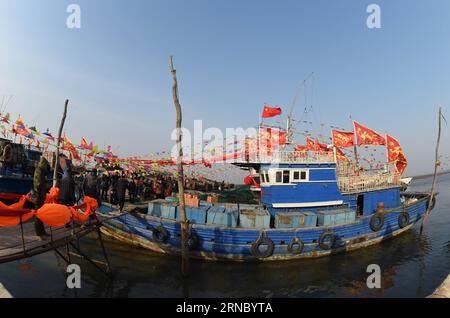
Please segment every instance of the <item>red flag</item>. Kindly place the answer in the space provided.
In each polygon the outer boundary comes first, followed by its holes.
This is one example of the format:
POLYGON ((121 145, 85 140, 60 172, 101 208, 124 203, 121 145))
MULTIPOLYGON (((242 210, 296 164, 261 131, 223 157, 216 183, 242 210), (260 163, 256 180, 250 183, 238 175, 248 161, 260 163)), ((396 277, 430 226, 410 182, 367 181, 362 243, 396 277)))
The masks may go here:
POLYGON ((88 149, 88 145, 87 140, 83 137, 81 141, 80 148, 85 150, 88 149))
POLYGON ((262 117, 263 118, 269 118, 277 116, 282 114, 282 109, 279 107, 271 107, 266 105, 263 110, 262 117))
POLYGON ((352 132, 346 132, 342 131, 332 130, 332 134, 333 146, 336 147, 350 147, 354 146, 354 133, 352 132))
POLYGON ((299 152, 303 152, 308 151, 308 147, 303 145, 298 145, 295 147, 295 151, 299 152))
POLYGON ((342 152, 342 150, 336 147, 335 149, 336 151, 336 160, 339 161, 346 161, 346 162, 350 161, 348 157, 342 152))
POLYGON ((327 152, 331 150, 328 147, 328 145, 320 143, 316 140, 313 140, 309 138, 307 138, 306 141, 306 146, 308 150, 318 152, 327 152))
POLYGON ((277 128, 274 129, 270 128, 261 128, 260 132, 261 138, 261 143, 265 145, 269 148, 272 148, 272 144, 274 144, 277 146, 286 144, 286 133, 277 128))
POLYGON ((362 125, 354 121, 355 131, 357 144, 358 146, 365 145, 385 145, 386 141, 384 137, 373 130, 362 125))
POLYGON ((387 146, 387 150, 388 162, 391 163, 396 163, 397 170, 402 175, 407 166, 407 160, 399 143, 396 139, 389 135, 386 135, 387 146))

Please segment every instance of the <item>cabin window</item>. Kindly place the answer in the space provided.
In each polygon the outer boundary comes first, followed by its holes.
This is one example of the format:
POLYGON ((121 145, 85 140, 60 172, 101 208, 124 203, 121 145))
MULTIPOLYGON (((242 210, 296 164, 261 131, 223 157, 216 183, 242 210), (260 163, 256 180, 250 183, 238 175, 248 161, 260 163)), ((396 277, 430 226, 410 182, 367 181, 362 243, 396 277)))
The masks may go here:
POLYGON ((282 171, 277 171, 276 174, 276 183, 282 183, 282 171))
POLYGON ((290 171, 288 170, 284 170, 283 173, 283 184, 289 184, 290 182, 290 171))
POLYGON ((265 175, 263 171, 261 174, 261 179, 262 183, 263 183, 267 182, 265 180, 265 175))
POLYGON ((302 180, 306 180, 307 179, 307 175, 306 171, 301 171, 300 175, 300 179, 302 180))
POLYGON ((265 179, 268 184, 270 181, 269 175, 268 172, 265 172, 265 179))
POLYGON ((307 181, 308 181, 308 171, 306 170, 294 170, 292 173, 292 181, 296 182, 307 181))

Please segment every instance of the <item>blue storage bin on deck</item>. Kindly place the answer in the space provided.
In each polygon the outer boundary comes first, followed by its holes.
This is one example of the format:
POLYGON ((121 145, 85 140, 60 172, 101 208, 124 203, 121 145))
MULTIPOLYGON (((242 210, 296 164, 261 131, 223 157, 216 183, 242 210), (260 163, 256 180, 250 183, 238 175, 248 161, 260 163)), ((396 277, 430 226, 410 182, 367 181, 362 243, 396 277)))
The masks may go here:
POLYGON ((303 213, 305 217, 304 227, 316 227, 317 225, 317 214, 312 212, 303 212, 303 213))
POLYGON ((307 212, 277 212, 275 219, 275 228, 292 228, 311 227, 315 227, 317 223, 317 216, 315 213, 307 212))
MULTIPOLYGON (((209 208, 210 207, 188 207, 188 205, 185 209, 186 213, 186 219, 190 221, 190 223, 197 224, 205 224, 206 222, 207 212, 209 208)), ((178 221, 181 217, 178 212, 177 220, 178 218, 178 221)))
POLYGON ((161 203, 153 202, 149 202, 148 205, 148 215, 159 217, 161 217, 161 203))
POLYGON ((211 207, 207 212, 207 224, 214 225, 224 226, 229 227, 237 227, 239 213, 237 209, 233 210, 234 209, 226 209, 222 207, 211 207))
POLYGON ((346 223, 350 223, 355 222, 356 218, 356 212, 357 211, 353 210, 348 209, 346 213, 346 223))
POLYGON ((171 219, 177 219, 178 211, 178 205, 174 203, 164 203, 166 204, 161 204, 161 216, 162 218, 171 219))
POLYGON ((278 228, 294 228, 303 227, 304 225, 305 217, 302 213, 298 212, 278 212, 275 217, 275 227, 278 228))
POLYGON ((270 228, 270 222, 271 216, 269 212, 265 210, 260 209, 258 210, 241 210, 239 214, 239 217, 240 221, 239 226, 243 228, 270 228))
POLYGON ((204 201, 200 201, 199 205, 205 207, 212 207, 213 205, 214 204, 204 201))
POLYGON ((349 209, 334 209, 332 210, 327 210, 321 211, 317 213, 318 219, 318 226, 336 225, 348 223, 355 221, 356 216, 355 212, 349 209))
POLYGON ((244 210, 255 210, 263 208, 259 205, 247 204, 238 204, 239 208, 239 211, 244 210))

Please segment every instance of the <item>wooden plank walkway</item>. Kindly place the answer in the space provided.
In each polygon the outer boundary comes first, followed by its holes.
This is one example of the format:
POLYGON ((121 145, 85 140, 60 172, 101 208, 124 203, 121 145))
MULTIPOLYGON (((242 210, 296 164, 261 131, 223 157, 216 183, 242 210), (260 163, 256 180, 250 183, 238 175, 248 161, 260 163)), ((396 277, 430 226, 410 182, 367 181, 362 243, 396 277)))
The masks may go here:
POLYGON ((0 264, 33 256, 47 252, 56 248, 63 247, 70 243, 75 241, 91 232, 97 230, 98 226, 97 222, 87 222, 75 224, 74 228, 58 227, 51 228, 46 225, 46 230, 49 235, 48 239, 42 240, 37 236, 35 234, 33 218, 31 221, 23 224, 23 240, 20 226, 10 227, 4 227, 0 228, 0 264))
POLYGON ((447 277, 441 285, 436 289, 432 295, 428 296, 428 298, 450 298, 450 275, 447 276, 447 277))
POLYGON ((13 298, 12 296, 4 286, 0 283, 0 299, 5 298, 13 298))

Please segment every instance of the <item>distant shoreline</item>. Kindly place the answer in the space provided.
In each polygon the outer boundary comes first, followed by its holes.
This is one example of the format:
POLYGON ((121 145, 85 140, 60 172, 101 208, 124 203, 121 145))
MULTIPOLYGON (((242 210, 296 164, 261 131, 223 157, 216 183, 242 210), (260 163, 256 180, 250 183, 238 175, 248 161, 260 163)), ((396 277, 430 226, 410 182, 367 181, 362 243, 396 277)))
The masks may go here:
MULTIPOLYGON (((429 174, 423 175, 413 176, 411 177, 414 179, 424 179, 430 177, 434 176, 433 175, 433 173, 429 174)), ((445 175, 450 173, 450 170, 448 170, 446 171, 440 172, 436 175, 440 176, 441 175, 445 175)))

